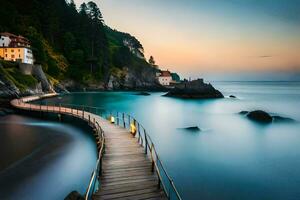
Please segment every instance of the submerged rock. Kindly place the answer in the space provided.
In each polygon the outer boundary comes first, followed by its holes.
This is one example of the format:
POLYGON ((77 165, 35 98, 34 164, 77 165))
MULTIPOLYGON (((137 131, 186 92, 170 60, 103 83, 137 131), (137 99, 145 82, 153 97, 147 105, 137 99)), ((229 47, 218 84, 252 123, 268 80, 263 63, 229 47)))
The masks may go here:
POLYGON ((146 96, 150 96, 152 94, 145 92, 138 92, 140 93, 136 93, 135 95, 146 96))
POLYGON ((260 110, 255 110, 257 111, 252 111, 247 114, 246 116, 250 119, 254 121, 256 121, 262 123, 271 123, 272 121, 272 119, 271 114, 270 116, 267 112, 260 110))
POLYGON ((190 127, 181 128, 188 131, 190 131, 197 132, 202 130, 197 126, 192 126, 190 127))
POLYGON ((81 194, 76 191, 73 191, 69 194, 68 195, 65 199, 66 200, 84 200, 84 198, 81 194))
POLYGON ((295 120, 290 118, 279 116, 273 116, 273 122, 295 122, 295 120))
POLYGON ((163 95, 169 97, 174 97, 192 99, 199 99, 218 98, 224 98, 223 94, 219 91, 214 88, 211 84, 207 84, 203 82, 203 79, 197 79, 199 80, 190 81, 186 81, 176 85, 174 89, 170 90, 167 94, 163 95))
POLYGON ((250 112, 248 111, 240 111, 239 114, 244 115, 248 114, 250 112))

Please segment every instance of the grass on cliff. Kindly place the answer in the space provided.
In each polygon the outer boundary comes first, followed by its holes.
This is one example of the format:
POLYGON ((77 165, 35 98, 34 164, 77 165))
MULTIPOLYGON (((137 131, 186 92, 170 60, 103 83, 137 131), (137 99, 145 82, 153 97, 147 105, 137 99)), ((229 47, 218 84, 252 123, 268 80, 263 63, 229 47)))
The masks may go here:
POLYGON ((23 92, 24 91, 29 88, 35 87, 38 82, 32 75, 26 75, 22 74, 16 66, 15 63, 9 62, 3 62, 2 60, 1 64, 5 67, 0 67, 0 74, 1 74, 7 79, 13 83, 19 90, 23 92))

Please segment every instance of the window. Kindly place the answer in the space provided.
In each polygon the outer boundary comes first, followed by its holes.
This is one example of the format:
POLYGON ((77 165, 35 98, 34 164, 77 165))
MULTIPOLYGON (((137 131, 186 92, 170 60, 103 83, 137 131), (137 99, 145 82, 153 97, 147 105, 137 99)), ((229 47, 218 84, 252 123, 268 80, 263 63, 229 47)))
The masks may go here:
POLYGON ((11 49, 11 52, 14 52, 14 49, 11 49))
POLYGON ((11 55, 11 58, 15 58, 15 56, 13 55, 11 55))
POLYGON ((19 58, 21 58, 21 55, 19 53, 19 58))
POLYGON ((7 54, 5 54, 6 59, 7 58, 7 54))
POLYGON ((20 49, 18 49, 18 52, 20 52, 20 49))
POLYGON ((7 52, 7 49, 5 49, 5 52, 7 52))

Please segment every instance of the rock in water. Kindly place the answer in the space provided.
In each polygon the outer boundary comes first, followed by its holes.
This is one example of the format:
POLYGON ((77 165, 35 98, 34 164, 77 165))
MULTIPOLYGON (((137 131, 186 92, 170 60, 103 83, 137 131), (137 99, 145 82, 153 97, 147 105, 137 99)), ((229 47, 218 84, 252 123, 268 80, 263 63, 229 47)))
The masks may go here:
POLYGON ((170 90, 167 94, 163 95, 169 97, 174 97, 192 99, 199 99, 218 98, 224 98, 223 94, 219 91, 214 88, 211 84, 207 84, 203 82, 203 79, 196 79, 198 80, 190 81, 186 81, 176 85, 174 89, 170 90))
POLYGON ((244 115, 248 114, 250 112, 248 111, 240 111, 239 114, 244 115))
POLYGON ((136 95, 145 96, 150 96, 150 93, 144 92, 138 92, 140 93, 136 93, 136 95))
POLYGON ((193 126, 191 127, 181 128, 188 131, 190 131, 197 132, 202 130, 197 126, 193 126))
POLYGON ((295 120, 290 118, 283 117, 279 116, 273 116, 273 122, 295 122, 295 120))
POLYGON ((247 114, 246 116, 250 119, 257 122, 264 123, 271 123, 272 121, 272 116, 270 116, 267 112, 260 110, 255 110, 257 111, 252 111, 247 114))
POLYGON ((232 95, 228 96, 231 98, 238 98, 236 96, 232 95))
POLYGON ((65 199, 66 200, 84 200, 84 198, 81 194, 76 191, 72 191, 65 199))

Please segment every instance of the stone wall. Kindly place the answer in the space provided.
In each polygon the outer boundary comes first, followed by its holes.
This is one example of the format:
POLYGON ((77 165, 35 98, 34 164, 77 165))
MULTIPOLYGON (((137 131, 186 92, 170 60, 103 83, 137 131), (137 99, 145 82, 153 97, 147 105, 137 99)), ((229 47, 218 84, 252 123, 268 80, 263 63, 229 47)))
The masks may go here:
POLYGON ((19 63, 19 69, 22 73, 23 74, 28 75, 32 75, 32 70, 33 72, 34 65, 30 64, 23 63, 19 63))

